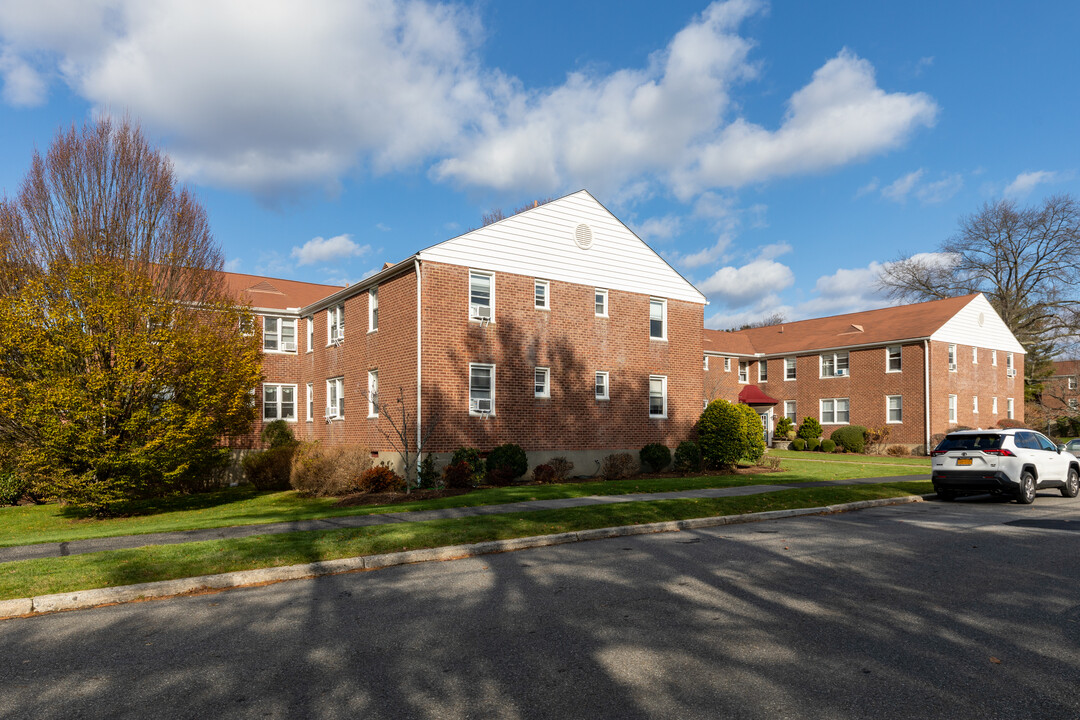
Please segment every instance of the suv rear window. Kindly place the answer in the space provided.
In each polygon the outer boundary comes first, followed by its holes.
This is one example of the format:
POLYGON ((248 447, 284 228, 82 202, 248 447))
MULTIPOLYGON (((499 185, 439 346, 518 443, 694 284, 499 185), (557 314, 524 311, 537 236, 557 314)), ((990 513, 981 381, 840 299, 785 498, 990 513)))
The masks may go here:
POLYGON ((1001 447, 1005 436, 1001 434, 965 434, 961 435, 947 435, 935 450, 943 452, 955 450, 974 450, 997 449, 1001 447))

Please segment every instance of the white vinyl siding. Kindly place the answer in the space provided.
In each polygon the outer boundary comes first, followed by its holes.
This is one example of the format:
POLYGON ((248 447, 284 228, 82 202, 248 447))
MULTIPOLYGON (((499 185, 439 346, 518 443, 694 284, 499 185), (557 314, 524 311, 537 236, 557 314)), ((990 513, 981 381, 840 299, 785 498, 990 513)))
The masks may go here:
POLYGON ((495 366, 483 364, 469 364, 469 411, 470 415, 494 414, 495 404, 494 392, 495 380, 495 366))
POLYGON ((296 421, 296 398, 297 386, 293 384, 263 384, 263 421, 271 421, 280 419, 292 422, 296 421))
POLYGON ((296 319, 273 317, 263 317, 263 350, 271 352, 296 352, 296 319))
POLYGON ((539 398, 550 398, 550 369, 545 367, 536 367, 534 370, 534 397, 539 398))
POLYGON ((543 280, 536 280, 534 283, 534 308, 544 310, 550 310, 550 282, 543 280))
POLYGON ((649 418, 667 418, 667 376, 649 376, 649 418))
POLYGON ((369 328, 369 332, 373 332, 377 331, 379 326, 378 307, 378 287, 370 289, 368 293, 368 306, 369 328))
POLYGON ((595 315, 599 317, 608 317, 609 313, 608 308, 608 291, 605 289, 595 289, 594 293, 595 315))
POLYGON ((609 373, 605 371, 596 371, 594 379, 594 387, 595 399, 600 400, 609 400, 610 396, 609 381, 609 373))
POLYGON ((849 424, 849 398, 820 399, 820 420, 822 424, 849 424))
POLYGON ((796 380, 796 357, 788 357, 784 359, 785 377, 785 381, 791 381, 796 380))
POLYGON ((887 412, 887 423, 902 423, 902 396, 886 396, 887 412))
POLYGON ((929 337, 933 341, 951 343, 969 346, 976 346, 997 348, 1005 351, 1024 352, 1023 348, 984 296, 979 295, 960 310, 929 337))
POLYGON ((342 342, 345 336, 345 328, 344 305, 342 304, 327 309, 327 344, 330 345, 342 342))
POLYGON ((485 320, 494 321, 494 277, 492 273, 479 271, 469 271, 469 320, 485 320))
POLYGON ((886 372, 893 373, 902 371, 902 347, 898 345, 887 347, 886 358, 886 372))
POLYGON ((374 418, 379 416, 379 395, 378 370, 372 370, 368 372, 368 389, 367 393, 368 399, 368 418, 374 418))
POLYGON ((948 422, 953 423, 957 422, 957 395, 948 395, 948 422))
POLYGON ((667 340, 667 301, 663 299, 651 298, 649 310, 649 327, 650 339, 657 340, 667 340))

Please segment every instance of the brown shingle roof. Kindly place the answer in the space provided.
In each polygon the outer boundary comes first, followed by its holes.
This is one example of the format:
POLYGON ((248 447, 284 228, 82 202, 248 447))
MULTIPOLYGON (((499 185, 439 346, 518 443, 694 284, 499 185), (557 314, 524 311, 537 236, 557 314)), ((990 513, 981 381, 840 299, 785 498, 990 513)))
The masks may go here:
POLYGON ((704 346, 706 351, 736 354, 758 353, 768 355, 794 353, 823 349, 871 344, 882 344, 892 341, 929 337, 978 295, 968 295, 959 297, 781 324, 732 332, 704 330, 704 346))
POLYGON ((223 272, 226 284, 230 293, 242 302, 248 303, 255 308, 286 309, 298 309, 311 304, 341 289, 341 286, 310 283, 229 272, 223 272))

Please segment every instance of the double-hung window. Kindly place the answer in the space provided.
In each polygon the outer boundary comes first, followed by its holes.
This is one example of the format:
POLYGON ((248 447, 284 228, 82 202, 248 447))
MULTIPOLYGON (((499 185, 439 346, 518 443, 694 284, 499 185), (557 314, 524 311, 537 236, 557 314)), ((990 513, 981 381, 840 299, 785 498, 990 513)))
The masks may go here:
POLYGON ((796 380, 796 357, 788 357, 784 359, 785 381, 789 381, 796 380))
POLYGON ((758 361, 758 382, 767 382, 768 378, 768 366, 767 361, 763 359, 758 361))
POLYGON ((374 332, 378 330, 379 317, 378 316, 378 287, 372 287, 368 293, 368 306, 369 328, 369 332, 374 332))
POLYGON ((594 386, 595 400, 609 400, 610 396, 609 383, 609 373, 605 371, 598 371, 595 373, 594 386))
POLYGON ((534 280, 534 308, 544 310, 550 310, 550 285, 549 281, 543 280, 534 280))
POLYGON ((748 383, 749 367, 749 361, 739 361, 738 372, 738 382, 742 384, 748 383))
POLYGON ((314 332, 314 317, 312 316, 305 319, 306 325, 306 352, 313 352, 314 346, 313 338, 314 332))
POLYGON ((784 401, 784 416, 788 418, 793 424, 798 424, 797 415, 796 400, 784 401))
POLYGON ((900 345, 887 346, 887 366, 886 371, 891 373, 896 372, 901 372, 902 368, 902 349, 900 345))
POLYGON ((972 363, 974 364, 978 364, 978 351, 977 347, 972 346, 972 363))
POLYGON ((494 390, 495 366, 486 364, 469 364, 469 411, 471 415, 485 415, 494 413, 494 390))
POLYGON ((328 419, 344 419, 344 377, 339 377, 326 380, 327 394, 327 404, 325 417, 328 419))
POLYGON ((550 398, 550 369, 543 367, 536 367, 534 370, 534 397, 539 398, 550 398))
POLYGON ((605 289, 595 289, 594 293, 595 311, 595 315, 601 317, 608 317, 608 291, 605 289))
POLYGON ((902 396, 897 395, 895 396, 887 396, 887 423, 902 423, 902 396))
POLYGON ((494 278, 491 273, 476 271, 469 271, 469 320, 492 320, 494 316, 493 310, 494 278))
POLYGON ((667 340, 666 330, 667 322, 667 301, 664 299, 650 298, 650 304, 649 315, 650 339, 661 340, 667 340))
POLYGON ((288 384, 263 384, 263 421, 271 421, 280 419, 292 422, 296 421, 296 396, 297 386, 288 384))
POLYGON ((948 344, 948 356, 949 372, 957 372, 957 352, 955 344, 948 344))
POLYGON ((667 376, 649 376, 649 417, 654 418, 667 418, 667 376))
POLYGON ((978 396, 973 396, 973 413, 977 414, 979 413, 979 409, 978 396))
POLYGON ((833 398, 820 400, 820 412, 822 424, 849 424, 849 398, 833 398))
POLYGON ((998 415, 998 399, 996 396, 992 398, 992 406, 991 411, 993 415, 998 415))
POLYGON ((997 351, 995 350, 991 350, 991 362, 992 366, 997 366, 997 351))
POLYGON ((378 370, 372 370, 368 372, 368 418, 378 417, 379 413, 378 382, 378 370))
POLYGON ((264 351, 281 352, 296 352, 296 319, 273 317, 263 317, 263 347, 264 351))
MULTIPOLYGON (((948 422, 953 423, 957 423, 957 396, 951 393, 948 397, 948 422)), ((1011 405, 1011 399, 1009 401, 1011 405)))
POLYGON ((1077 390, 1077 378, 1074 376, 1070 376, 1067 381, 1069 390, 1077 390))
POLYGON ((337 344, 343 341, 345 336, 345 324, 344 305, 343 304, 327 309, 328 345, 337 344))
POLYGON ((1007 398, 1006 401, 1006 413, 1008 419, 1014 419, 1014 398, 1007 398))
POLYGON ((724 358, 724 371, 726 372, 730 372, 731 368, 731 358, 724 358))
POLYGON ((849 354, 846 352, 833 352, 820 354, 821 378, 842 377, 847 376, 849 371, 849 354))
POLYGON ((1008 377, 1014 377, 1016 373, 1014 366, 1013 357, 1013 352, 1006 352, 1006 372, 1008 377))

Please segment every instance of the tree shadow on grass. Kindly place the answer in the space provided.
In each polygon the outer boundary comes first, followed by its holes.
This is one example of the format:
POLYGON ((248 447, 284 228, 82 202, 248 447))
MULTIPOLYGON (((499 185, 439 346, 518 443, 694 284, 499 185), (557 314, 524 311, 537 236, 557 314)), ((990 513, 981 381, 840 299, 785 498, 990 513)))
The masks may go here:
MULTIPOLYGON (((156 515, 165 513, 198 510, 226 506, 232 503, 249 500, 261 494, 248 484, 236 487, 200 493, 187 494, 161 498, 149 498, 125 501, 114 506, 115 513, 109 517, 131 517, 156 515)), ((70 505, 64 505, 59 508, 59 515, 65 519, 93 519, 97 517, 91 510, 70 505)))

